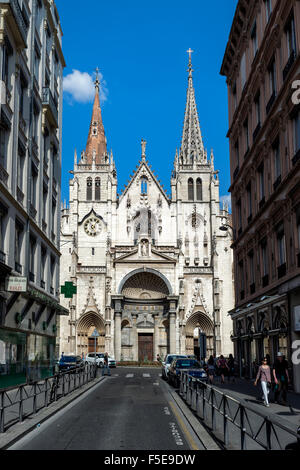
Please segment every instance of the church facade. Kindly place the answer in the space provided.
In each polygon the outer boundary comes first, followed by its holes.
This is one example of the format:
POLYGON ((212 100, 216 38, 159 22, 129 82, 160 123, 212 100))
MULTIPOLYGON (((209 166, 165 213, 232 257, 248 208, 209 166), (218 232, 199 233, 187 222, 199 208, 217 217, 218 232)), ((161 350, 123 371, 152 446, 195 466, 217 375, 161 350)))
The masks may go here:
POLYGON ((196 105, 191 61, 190 57, 189 66, 187 98, 181 147, 176 153, 171 180, 171 197, 167 195, 152 170, 146 156, 146 142, 142 139, 140 160, 127 186, 119 196, 117 192, 117 169, 112 153, 108 154, 99 98, 99 80, 95 82, 95 98, 86 149, 79 160, 75 151, 73 177, 70 181, 70 198, 68 206, 62 206, 61 239, 61 285, 68 281, 77 286, 77 293, 70 299, 61 298, 61 302, 70 312, 69 317, 60 318, 58 327, 60 353, 84 354, 95 351, 95 341, 98 352, 107 352, 119 361, 151 361, 168 353, 194 354, 199 355, 222 354, 226 355, 232 352, 231 332, 232 323, 228 313, 234 304, 231 232, 219 230, 231 222, 227 206, 220 207, 218 171, 214 170, 214 157, 212 151, 209 158, 203 144, 196 105), (91 335, 96 328, 100 336, 96 339, 91 335))

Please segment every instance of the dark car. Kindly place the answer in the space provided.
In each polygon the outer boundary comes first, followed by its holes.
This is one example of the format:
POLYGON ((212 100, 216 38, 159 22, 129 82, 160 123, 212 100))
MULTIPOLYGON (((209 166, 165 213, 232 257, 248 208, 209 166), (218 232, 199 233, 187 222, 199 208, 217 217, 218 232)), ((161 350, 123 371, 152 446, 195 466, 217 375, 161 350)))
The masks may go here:
POLYGON ((206 382, 207 380, 207 374, 203 368, 197 360, 193 359, 185 358, 187 359, 175 359, 172 363, 170 367, 168 375, 168 382, 176 387, 179 387, 181 371, 186 371, 191 376, 206 382))
POLYGON ((84 363, 81 357, 82 356, 64 356, 66 355, 62 356, 59 362, 59 371, 67 371, 72 370, 78 368, 82 368, 84 367, 84 363))

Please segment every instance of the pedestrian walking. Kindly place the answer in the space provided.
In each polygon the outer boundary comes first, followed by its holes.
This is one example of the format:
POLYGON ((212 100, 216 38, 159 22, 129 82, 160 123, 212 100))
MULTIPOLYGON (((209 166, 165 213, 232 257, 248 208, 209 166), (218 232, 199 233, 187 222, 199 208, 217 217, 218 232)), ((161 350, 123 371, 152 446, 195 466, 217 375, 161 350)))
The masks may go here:
POLYGON ((254 384, 256 387, 259 379, 260 381, 263 394, 264 403, 266 407, 269 407, 269 402, 268 397, 271 385, 271 370, 267 362, 267 358, 265 357, 262 361, 262 365, 259 367, 258 372, 254 384))
POLYGON ((228 372, 228 367, 227 362, 222 354, 219 359, 217 364, 220 372, 221 378, 221 383, 224 384, 225 382, 225 376, 228 372))
POLYGON ((215 361, 212 355, 211 355, 208 361, 207 366, 207 371, 209 379, 209 383, 212 384, 213 384, 214 379, 215 375, 215 361))
POLYGON ((287 405, 287 392, 289 380, 288 367, 288 362, 284 358, 283 354, 280 352, 278 352, 276 361, 275 361, 273 369, 273 375, 275 383, 274 394, 274 399, 275 403, 281 404, 283 405, 287 405))
POLYGON ((161 361, 162 363, 161 358, 159 354, 157 354, 157 358, 156 359, 158 363, 161 363, 161 361))
POLYGON ((232 354, 230 354, 227 362, 228 368, 228 382, 230 382, 232 377, 234 383, 235 381, 235 364, 234 359, 232 354))
POLYGON ((102 376, 104 376, 105 369, 107 371, 107 375, 109 375, 110 377, 111 374, 109 366, 109 362, 108 353, 106 352, 104 356, 104 362, 102 372, 102 376))

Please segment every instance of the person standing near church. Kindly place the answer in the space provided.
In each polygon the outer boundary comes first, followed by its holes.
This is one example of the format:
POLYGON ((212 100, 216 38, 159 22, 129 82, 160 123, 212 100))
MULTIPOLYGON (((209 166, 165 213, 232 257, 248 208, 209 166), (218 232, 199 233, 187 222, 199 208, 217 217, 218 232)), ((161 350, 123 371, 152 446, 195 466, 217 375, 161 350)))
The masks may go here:
POLYGON ((275 403, 281 404, 283 405, 287 405, 287 393, 289 380, 288 367, 288 362, 284 358, 283 354, 280 352, 277 353, 277 359, 274 364, 273 371, 273 375, 275 382, 275 394, 274 399, 275 403), (279 400, 281 395, 282 400, 283 401, 279 400))
POLYGON ((111 374, 109 366, 109 359, 107 351, 104 356, 104 363, 102 371, 102 376, 104 376, 104 372, 106 368, 107 371, 107 373, 110 377, 111 374))

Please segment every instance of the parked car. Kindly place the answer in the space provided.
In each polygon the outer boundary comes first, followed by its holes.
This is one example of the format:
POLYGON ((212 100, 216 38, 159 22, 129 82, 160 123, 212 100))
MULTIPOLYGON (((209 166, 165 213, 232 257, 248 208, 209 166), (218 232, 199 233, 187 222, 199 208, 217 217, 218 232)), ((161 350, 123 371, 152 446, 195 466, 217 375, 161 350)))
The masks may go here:
POLYGON ((102 353, 87 353, 85 360, 86 363, 93 364, 95 363, 95 355, 96 357, 96 363, 98 367, 103 367, 104 363, 104 354, 102 353))
POLYGON ((174 359, 170 366, 168 373, 168 382, 174 386, 179 388, 181 371, 186 371, 189 375, 193 377, 201 380, 207 382, 207 375, 205 371, 201 366, 199 362, 194 359, 188 359, 190 358, 183 359, 174 359))
POLYGON ((188 356, 184 355, 173 354, 169 354, 167 355, 166 355, 164 360, 162 363, 162 379, 167 380, 168 378, 168 371, 170 366, 172 362, 175 358, 185 358, 188 356))
POLYGON ((116 361, 114 357, 109 356, 108 360, 109 364, 109 367, 112 368, 116 368, 116 361))
POLYGON ((58 365, 59 371, 66 371, 78 368, 83 368, 84 366, 84 362, 81 357, 82 356, 70 356, 72 355, 65 356, 65 355, 61 357, 58 365))

